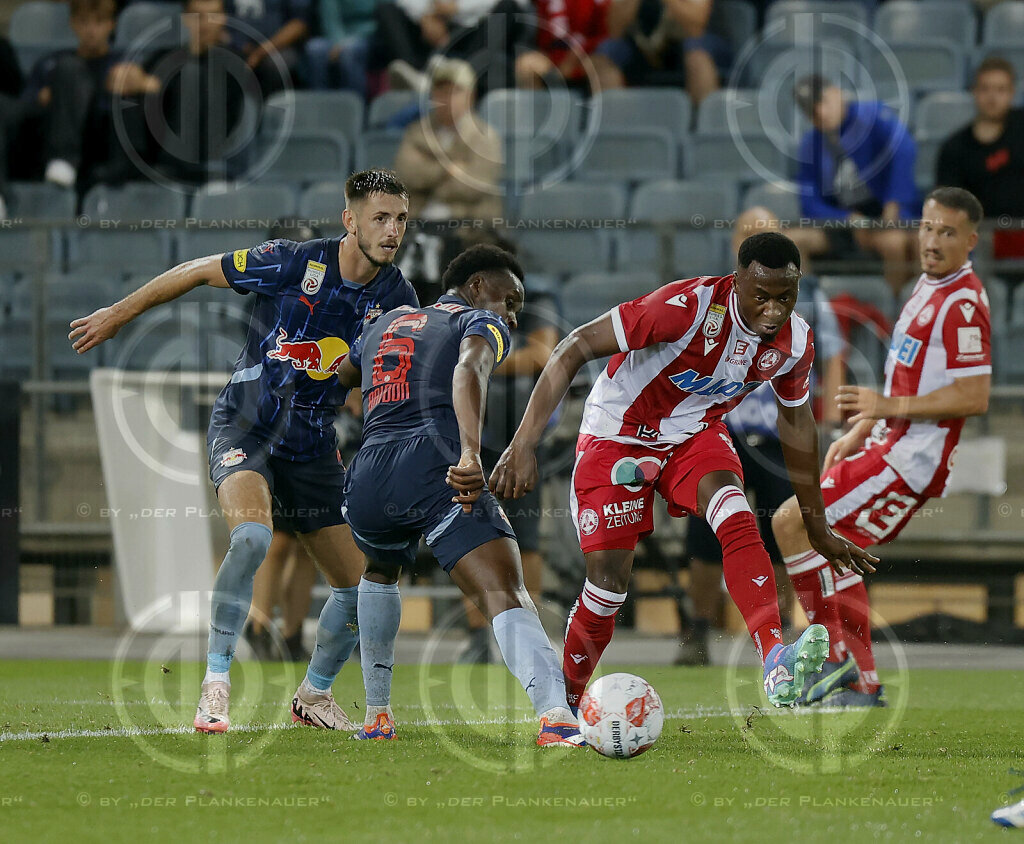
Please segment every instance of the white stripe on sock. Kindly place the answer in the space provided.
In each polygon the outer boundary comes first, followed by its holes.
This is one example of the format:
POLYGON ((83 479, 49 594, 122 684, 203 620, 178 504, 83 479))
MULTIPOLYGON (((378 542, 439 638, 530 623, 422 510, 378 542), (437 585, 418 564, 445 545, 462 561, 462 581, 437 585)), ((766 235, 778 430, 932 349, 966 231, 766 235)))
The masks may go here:
POLYGON ((720 526, 731 516, 741 512, 751 512, 749 504, 742 490, 734 485, 727 485, 719 489, 709 502, 706 513, 706 520, 716 535, 720 526))
POLYGON ((823 556, 812 550, 788 557, 783 560, 786 568, 787 574, 791 576, 815 570, 828 565, 827 561, 823 556))
POLYGON ((581 595, 581 600, 586 608, 598 616, 612 616, 618 611, 627 597, 627 593, 615 593, 596 586, 586 579, 581 595))

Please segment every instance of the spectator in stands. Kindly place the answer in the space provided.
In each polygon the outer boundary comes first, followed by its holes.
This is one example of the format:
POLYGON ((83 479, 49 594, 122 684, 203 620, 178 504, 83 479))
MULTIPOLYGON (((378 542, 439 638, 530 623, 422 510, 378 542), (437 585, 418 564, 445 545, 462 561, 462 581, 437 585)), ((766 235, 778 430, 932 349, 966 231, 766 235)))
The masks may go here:
POLYGON ((300 49, 310 34, 311 0, 226 0, 225 10, 232 20, 229 36, 233 47, 242 53, 248 66, 255 73, 264 97, 293 84, 302 53, 300 49), (284 74, 278 63, 283 63, 285 70, 284 74))
POLYGON ((919 205, 914 178, 916 147, 909 131, 883 102, 857 101, 820 75, 812 74, 798 81, 794 91, 797 103, 815 126, 804 135, 800 145, 798 182, 801 193, 803 216, 815 221, 848 221, 850 228, 814 228, 806 243, 812 255, 847 252, 852 244, 882 257, 884 277, 896 295, 916 268, 916 232, 906 224, 916 218, 919 205))
POLYGON ((1024 258, 1024 234, 1020 222, 1024 217, 1024 119, 1024 109, 1013 107, 1015 92, 1015 73, 1013 65, 1003 58, 990 56, 979 65, 975 73, 973 86, 976 114, 972 122, 951 134, 942 145, 938 158, 936 185, 965 188, 976 196, 990 219, 1008 215, 1017 221, 1010 230, 1004 228, 994 231, 993 247, 995 258, 1024 258))
MULTIPOLYGON (((518 87, 531 88, 549 87, 553 80, 563 80, 571 83, 585 83, 589 76, 582 57, 590 55, 607 37, 609 0, 537 0, 537 47, 520 54, 516 61, 516 81, 518 87)), ((600 88, 600 81, 594 73, 591 88, 600 88)))
POLYGON ((157 169, 172 180, 199 185, 212 177, 227 178, 226 157, 237 142, 231 136, 241 117, 245 98, 244 81, 236 73, 237 56, 226 46, 225 31, 226 19, 223 0, 187 0, 182 20, 189 34, 189 46, 172 50, 155 59, 152 66, 159 79, 159 90, 145 105, 146 113, 157 113, 161 119, 148 123, 157 150, 153 155, 157 169))
MULTIPOLYGON (((778 435, 775 399, 771 386, 764 384, 725 417, 743 467, 747 493, 753 493, 760 531, 773 564, 781 568, 782 560, 771 527, 771 518, 777 508, 793 494, 778 435)), ((703 519, 687 519, 687 545, 690 579, 688 592, 693 603, 693 625, 689 635, 683 639, 677 663, 703 665, 708 663, 709 630, 720 610, 722 601, 722 554, 719 541, 703 519)), ((838 430, 843 420, 833 397, 843 381, 843 341, 836 316, 814 277, 806 274, 801 279, 796 311, 811 325, 816 345, 815 372, 820 375, 822 400, 815 415, 822 426, 838 430)), ((780 230, 780 221, 774 213, 762 207, 755 207, 742 212, 734 226, 731 254, 735 255, 744 238, 761 231, 780 230)), ((787 577, 782 569, 775 576, 781 592, 786 590, 787 577)), ((793 602, 780 596, 779 606, 786 622, 786 610, 793 602)))
POLYGON ((514 86, 515 55, 532 35, 532 28, 525 25, 531 8, 528 0, 397 0, 393 3, 381 3, 378 8, 378 62, 386 64, 392 87, 425 90, 429 83, 428 60, 436 54, 463 59, 482 69, 478 84, 481 95, 487 90, 514 86))
MULTIPOLYGON (((518 327, 512 331, 512 351, 494 372, 488 388, 481 454, 483 464, 489 473, 518 428, 536 380, 560 339, 557 305, 552 295, 531 289, 528 300, 518 318, 518 327)), ((503 506, 516 534, 521 553, 524 584, 536 604, 540 604, 544 561, 540 545, 543 473, 536 486, 522 497, 504 502, 503 506)), ((470 600, 463 599, 470 633, 468 648, 459 656, 462 662, 489 662, 491 634, 485 618, 470 600)), ((549 425, 557 424, 556 418, 549 425)))
POLYGON ((376 0, 319 0, 319 19, 322 35, 310 39, 306 45, 309 87, 315 90, 332 88, 353 90, 365 99, 367 91, 368 54, 376 31, 376 0))
POLYGON ((468 62, 456 59, 445 59, 435 65, 431 85, 431 111, 407 127, 396 157, 395 171, 409 190, 410 217, 431 220, 463 219, 484 221, 488 224, 501 213, 499 181, 502 168, 501 140, 493 128, 479 120, 473 111, 476 76, 468 62))
POLYGON ((31 169, 31 158, 38 149, 42 152, 46 180, 63 187, 88 187, 93 170, 109 160, 115 142, 111 119, 111 95, 131 95, 155 90, 155 80, 147 76, 138 65, 122 61, 120 55, 111 49, 110 42, 115 26, 115 6, 113 0, 72 0, 70 7, 70 24, 78 42, 76 48, 53 53, 43 58, 33 67, 19 99, 7 96, 0 98, 0 122, 5 128, 5 136, 19 135, 19 168, 31 169))
POLYGON ((714 0, 612 0, 608 15, 609 39, 596 48, 593 57, 594 67, 603 89, 658 84, 684 84, 693 104, 697 105, 720 86, 717 64, 726 64, 730 48, 724 39, 707 31, 714 0))

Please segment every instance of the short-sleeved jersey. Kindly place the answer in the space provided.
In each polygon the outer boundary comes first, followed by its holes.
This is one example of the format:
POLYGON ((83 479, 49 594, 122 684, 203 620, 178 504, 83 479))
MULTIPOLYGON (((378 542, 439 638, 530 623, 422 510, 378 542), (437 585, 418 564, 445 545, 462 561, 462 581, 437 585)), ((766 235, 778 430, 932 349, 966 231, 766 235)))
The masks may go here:
POLYGON ((215 403, 211 425, 228 425, 255 433, 266 441, 271 455, 297 461, 308 461, 336 448, 335 415, 347 392, 336 379, 337 367, 368 322, 400 305, 418 306, 416 292, 396 267, 383 268, 365 286, 343 279, 338 264, 340 237, 297 243, 285 240, 270 241, 222 256, 222 270, 231 287, 241 294, 256 293, 246 340, 236 363, 234 373, 215 403))
MULTIPOLYGON (((969 261, 954 273, 939 279, 920 277, 896 324, 885 367, 885 396, 918 396, 951 385, 955 378, 991 374, 991 337, 989 300, 969 261)), ((964 421, 960 419, 915 421, 904 419, 880 420, 871 435, 885 452, 885 459, 914 491, 933 497, 943 495, 964 421)))
POLYGON ((482 336, 493 349, 495 367, 509 354, 511 341, 508 326, 499 316, 490 311, 472 308, 459 297, 446 295, 433 305, 423 308, 401 307, 384 315, 369 327, 352 349, 350 362, 361 370, 364 416, 362 445, 394 441, 414 436, 439 436, 458 443, 460 438, 453 402, 452 379, 463 339, 472 335, 482 336))
POLYGON ((744 326, 732 288, 733 275, 721 277, 703 277, 673 282, 650 294, 614 308, 610 314, 620 350, 599 377, 587 400, 580 433, 627 443, 664 446, 681 443, 725 414, 762 383, 770 381, 780 402, 795 407, 809 400, 810 371, 814 356, 813 334, 805 321, 794 313, 770 343, 763 340, 744 326))

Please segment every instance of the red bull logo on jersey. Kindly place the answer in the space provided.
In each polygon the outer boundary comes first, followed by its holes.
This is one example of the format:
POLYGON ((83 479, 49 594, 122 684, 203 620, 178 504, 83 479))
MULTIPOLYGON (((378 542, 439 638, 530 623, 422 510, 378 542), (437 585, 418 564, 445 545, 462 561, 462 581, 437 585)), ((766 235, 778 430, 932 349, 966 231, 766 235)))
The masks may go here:
POLYGON ((349 346, 344 340, 334 337, 325 337, 315 341, 309 340, 289 341, 286 329, 279 328, 276 340, 276 348, 267 353, 268 359, 290 362, 293 368, 304 372, 313 380, 324 380, 335 375, 339 366, 349 351, 349 346))
POLYGON ((758 381, 747 383, 722 379, 714 379, 713 376, 701 375, 694 370, 690 369, 680 373, 669 376, 669 380, 679 389, 695 395, 708 396, 719 395, 728 398, 755 390, 762 382, 758 381))

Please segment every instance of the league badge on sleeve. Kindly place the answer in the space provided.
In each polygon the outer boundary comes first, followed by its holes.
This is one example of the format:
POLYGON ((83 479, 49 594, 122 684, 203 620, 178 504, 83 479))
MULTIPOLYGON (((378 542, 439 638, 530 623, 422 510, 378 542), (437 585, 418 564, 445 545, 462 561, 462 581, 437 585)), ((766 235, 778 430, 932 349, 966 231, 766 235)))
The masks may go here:
POLYGON ((705 356, 719 343, 716 339, 721 332, 723 325, 726 312, 726 307, 719 304, 712 304, 709 308, 702 328, 702 332, 705 338, 705 356))
POLYGON ((324 280, 327 268, 325 264, 311 260, 308 260, 306 266, 305 273, 301 284, 301 288, 304 293, 308 295, 315 295, 320 289, 324 280))

